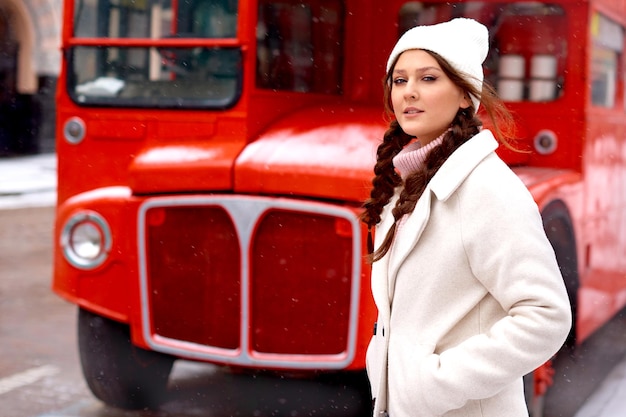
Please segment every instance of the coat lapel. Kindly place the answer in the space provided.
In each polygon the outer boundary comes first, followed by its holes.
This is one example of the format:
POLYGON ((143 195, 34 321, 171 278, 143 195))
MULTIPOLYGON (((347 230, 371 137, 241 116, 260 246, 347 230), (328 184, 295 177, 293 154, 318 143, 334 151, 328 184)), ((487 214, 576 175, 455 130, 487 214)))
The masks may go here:
MULTIPOLYGON (((412 213, 408 216, 399 233, 397 232, 393 246, 387 254, 373 265, 372 274, 376 279, 372 281, 372 291, 376 300, 382 319, 389 319, 390 311, 385 307, 390 307, 390 301, 393 296, 393 290, 398 269, 417 242, 428 221, 430 214, 431 190, 427 187, 412 213), (382 309, 384 304, 386 312, 382 309)), ((379 248, 393 223, 393 218, 390 208, 395 206, 397 199, 397 194, 388 205, 383 220, 376 230, 375 248, 379 248)))
POLYGON ((428 185, 421 197, 418 201, 412 213, 410 213, 401 228, 396 234, 394 244, 389 253, 388 276, 388 286, 389 296, 393 298, 393 290, 395 287, 395 280, 399 269, 401 265, 417 243, 429 220, 431 208, 431 191, 428 185))
MULTIPOLYGON (((389 287, 388 276, 389 252, 383 258, 373 264, 371 276, 373 278, 371 283, 372 287, 372 292, 379 310, 380 319, 384 322, 380 324, 387 324, 390 317, 390 295, 388 291, 389 287)), ((397 194, 388 204, 385 209, 386 213, 383 214, 382 221, 376 228, 375 241, 375 248, 379 248, 393 223, 393 217, 391 213, 391 207, 394 207, 397 200, 397 194)))

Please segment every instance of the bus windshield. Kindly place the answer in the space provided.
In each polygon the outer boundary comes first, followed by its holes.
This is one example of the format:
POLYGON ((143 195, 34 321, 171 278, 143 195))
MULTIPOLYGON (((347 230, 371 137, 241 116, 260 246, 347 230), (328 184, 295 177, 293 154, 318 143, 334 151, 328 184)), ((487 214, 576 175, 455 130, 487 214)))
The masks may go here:
POLYGON ((234 39, 237 33, 238 0, 75 0, 74 33, 77 45, 68 50, 68 84, 69 94, 76 103, 88 105, 108 105, 137 107, 224 108, 234 105, 240 96, 242 59, 241 49, 237 47, 204 45, 200 42, 192 46, 177 47, 165 46, 158 42, 167 39, 234 39), (81 46, 81 39, 102 38, 102 45, 93 46, 93 42, 81 46), (132 41, 139 39, 154 43, 153 47, 132 45, 132 41), (130 47, 123 44, 106 45, 109 39, 128 40, 130 47))

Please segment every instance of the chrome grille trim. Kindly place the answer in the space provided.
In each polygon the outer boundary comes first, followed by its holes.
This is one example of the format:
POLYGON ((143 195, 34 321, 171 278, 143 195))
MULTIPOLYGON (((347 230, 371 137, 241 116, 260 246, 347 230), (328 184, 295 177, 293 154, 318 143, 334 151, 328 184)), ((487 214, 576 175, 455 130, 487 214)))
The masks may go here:
POLYGON ((138 249, 142 327, 142 333, 146 342, 151 349, 183 358, 234 365, 291 369, 341 369, 346 367, 355 359, 361 279, 361 231, 358 218, 351 209, 325 203, 301 201, 279 198, 247 196, 214 196, 159 197, 149 199, 140 205, 138 212, 138 249), (352 275, 351 280, 347 350, 339 354, 325 355, 251 353, 248 329, 250 325, 250 274, 249 255, 254 229, 263 214, 273 209, 331 216, 347 220, 352 226, 352 275), (148 292, 148 257, 146 245, 146 212, 153 208, 176 207, 178 206, 214 206, 223 208, 230 216, 235 226, 239 241, 241 257, 241 321, 240 336, 241 344, 238 349, 225 349, 172 339, 151 333, 150 298, 148 292))

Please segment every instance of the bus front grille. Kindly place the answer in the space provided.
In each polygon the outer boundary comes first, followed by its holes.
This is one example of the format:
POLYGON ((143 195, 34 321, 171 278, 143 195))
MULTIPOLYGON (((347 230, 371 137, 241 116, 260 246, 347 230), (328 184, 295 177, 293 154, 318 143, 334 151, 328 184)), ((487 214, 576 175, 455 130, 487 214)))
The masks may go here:
POLYGON ((359 227, 353 212, 333 206, 275 199, 231 196, 218 198, 155 199, 141 206, 139 224, 141 284, 144 336, 155 350, 212 361, 283 368, 306 367, 305 363, 321 361, 336 365, 346 362, 353 355, 360 275, 358 245, 359 227))

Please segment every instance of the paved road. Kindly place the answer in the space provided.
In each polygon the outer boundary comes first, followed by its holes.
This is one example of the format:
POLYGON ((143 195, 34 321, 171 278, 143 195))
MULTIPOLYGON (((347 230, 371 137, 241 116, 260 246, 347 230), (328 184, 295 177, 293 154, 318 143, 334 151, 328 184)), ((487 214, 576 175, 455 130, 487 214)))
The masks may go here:
POLYGON ((91 398, 82 379, 77 359, 75 344, 74 308, 50 292, 52 266, 51 241, 54 209, 50 207, 41 207, 0 210, 0 417, 31 417, 72 404, 79 398, 91 398))

